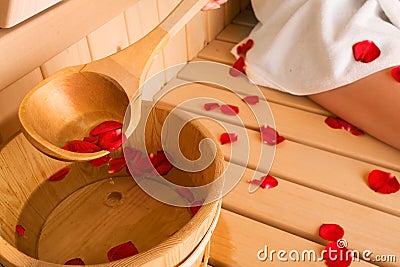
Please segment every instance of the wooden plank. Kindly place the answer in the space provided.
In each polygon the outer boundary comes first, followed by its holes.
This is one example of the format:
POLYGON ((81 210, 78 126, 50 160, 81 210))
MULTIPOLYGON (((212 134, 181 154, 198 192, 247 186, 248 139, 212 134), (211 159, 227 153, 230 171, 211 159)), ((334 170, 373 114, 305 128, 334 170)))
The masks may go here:
POLYGON ((218 8, 220 9, 211 10, 207 11, 207 28, 208 32, 207 37, 208 37, 207 41, 210 42, 215 39, 218 34, 224 29, 225 25, 225 9, 223 8, 218 8))
POLYGON ((230 25, 226 26, 224 30, 217 36, 217 40, 234 43, 236 44, 240 42, 247 37, 250 33, 252 29, 251 27, 235 24, 228 24, 230 25))
POLYGON ((239 14, 241 9, 241 5, 240 0, 230 0, 224 4, 225 12, 225 26, 230 24, 235 17, 239 14))
POLYGON ((235 24, 243 25, 245 26, 254 27, 256 24, 257 26, 258 21, 254 14, 253 10, 249 9, 244 9, 239 15, 234 18, 232 22, 235 24))
MULTIPOLYGON (((211 254, 210 263, 215 266, 227 267, 270 266, 326 266, 323 261, 294 261, 280 262, 276 256, 271 260, 270 258, 265 261, 260 261, 257 257, 258 251, 264 249, 267 245, 270 253, 273 250, 284 250, 288 253, 293 250, 297 250, 301 253, 304 251, 314 251, 319 256, 324 247, 318 244, 264 224, 239 215, 223 209, 222 208, 220 217, 215 231, 211 239, 211 254)), ((355 262, 350 266, 374 266, 374 265, 364 262, 355 262)), ((289 258, 287 254, 285 258, 289 258)))
POLYGON ((127 28, 129 42, 130 44, 135 42, 151 31, 153 29, 159 24, 159 17, 158 13, 157 0, 140 0, 125 11, 126 28, 127 28))
POLYGON ((230 51, 234 46, 234 44, 217 40, 214 40, 198 53, 198 57, 226 64, 231 66, 235 60, 234 56, 233 56, 230 51))
MULTIPOLYGON (((331 113, 306 97, 302 96, 296 96, 265 87, 259 86, 262 91, 265 98, 269 101, 289 106, 308 111, 327 116, 331 116, 331 113)), ((235 44, 216 40, 213 41, 199 53, 199 57, 206 60, 218 62, 232 66, 235 60, 234 56, 230 52, 234 45, 235 44)), ((212 75, 206 71, 208 70, 203 70, 200 72, 193 66, 189 64, 177 75, 181 79, 186 80, 201 79, 197 76, 204 74, 204 76, 212 75)), ((245 90, 240 93, 246 94, 245 90)), ((240 87, 238 87, 239 91, 240 87)))
POLYGON ((207 43, 207 17, 205 12, 200 11, 199 13, 195 15, 192 19, 186 26, 188 57, 189 60, 195 57, 204 47, 207 43))
POLYGON ((69 66, 73 66, 88 63, 91 61, 90 51, 88 45, 86 38, 83 38, 78 42, 68 48, 51 59, 45 63, 40 67, 44 77, 46 78, 59 70, 69 66))
POLYGON ((26 93, 30 91, 36 84, 43 80, 41 72, 39 68, 37 68, 20 79, 0 91, 0 134, 3 140, 5 141, 17 133, 20 129, 20 125, 18 117, 18 109, 21 102, 26 93))
POLYGON ((166 18, 171 11, 179 4, 181 0, 157 0, 159 16, 159 20, 162 21, 166 18))
POLYGON ((121 50, 128 46, 128 38, 125 26, 125 21, 122 13, 116 17, 111 20, 95 31, 91 33, 87 36, 89 47, 91 54, 92 60, 96 60, 108 56, 121 50))
MULTIPOLYGON (((272 165, 271 172, 287 180, 349 200, 399 216, 400 208, 397 204, 400 200, 400 194, 384 195, 376 193, 368 187, 366 180, 368 173, 374 169, 381 169, 390 171, 399 178, 400 173, 375 164, 371 164, 298 143, 287 140, 277 147, 272 165)), ((214 118, 219 121, 203 120, 206 126, 217 141, 223 132, 231 132, 239 134, 239 139, 235 144, 235 148, 242 153, 232 154, 231 146, 221 146, 226 158, 237 164, 268 173, 270 167, 268 163, 272 161, 271 156, 272 147, 262 144, 259 132, 249 129, 245 130, 240 126, 234 125, 225 121, 235 122, 236 116, 227 116, 217 111, 203 111, 203 104, 210 101, 210 97, 224 103, 238 104, 240 111, 240 118, 245 121, 252 117, 248 106, 239 102, 234 102, 228 94, 221 94, 215 91, 206 98, 200 99, 206 90, 204 85, 195 84, 189 86, 197 89, 189 91, 187 86, 182 86, 164 96, 161 101, 201 115, 214 118), (186 99, 193 99, 190 103, 181 104, 186 99), (224 124, 225 130, 217 123, 224 124), (248 149, 248 161, 246 153, 248 149)), ((285 135, 279 127, 280 134, 285 135)))
MULTIPOLYGON (((370 250, 376 255, 400 255, 400 232, 396 231, 400 222, 400 217, 391 215, 327 194, 282 180, 277 177, 279 183, 277 187, 270 190, 260 189, 251 195, 248 191, 248 180, 252 178, 254 174, 252 170, 247 170, 238 185, 227 195, 223 199, 223 207, 238 214, 272 226, 324 245, 328 243, 319 236, 318 229, 324 223, 336 223, 342 226, 345 231, 344 239, 348 242, 350 249, 354 249, 359 251, 370 250), (383 227, 375 227, 379 224, 383 227)), ((242 167, 236 166, 226 175, 229 177, 242 172, 242 167)), ((255 177, 263 177, 264 173, 256 173, 255 177)), ((381 266, 395 266, 392 262, 381 266)))
POLYGON ((181 28, 183 29, 179 32, 171 39, 168 42, 165 46, 163 51, 164 57, 164 67, 166 70, 166 80, 168 81, 175 77, 181 68, 175 68, 168 70, 169 68, 176 65, 183 64, 187 62, 187 55, 186 32, 186 28, 181 28))
POLYGON ((246 9, 251 8, 251 0, 242 0, 240 1, 241 5, 241 9, 242 11, 246 9))
POLYGON ((92 0, 82 0, 80 1, 63 1, 44 12, 10 29, 0 29, 0 57, 5 64, 0 64, 0 88, 4 88, 41 65, 53 57, 78 41, 97 28, 116 16, 124 10, 133 4, 137 0, 123 0, 115 2, 114 0, 97 0, 94 12, 92 0), (40 42, 35 42, 31 40, 40 40, 40 42))

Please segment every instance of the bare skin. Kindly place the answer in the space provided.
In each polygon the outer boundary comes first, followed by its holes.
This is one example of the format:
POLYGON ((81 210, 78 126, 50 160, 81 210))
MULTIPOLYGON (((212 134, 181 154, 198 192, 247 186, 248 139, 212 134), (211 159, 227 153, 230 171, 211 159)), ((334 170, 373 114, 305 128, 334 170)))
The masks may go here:
POLYGON ((391 68, 380 71, 355 82, 326 92, 311 95, 308 97, 338 116, 342 118, 373 136, 394 147, 400 150, 400 83, 395 80, 391 75, 391 68))

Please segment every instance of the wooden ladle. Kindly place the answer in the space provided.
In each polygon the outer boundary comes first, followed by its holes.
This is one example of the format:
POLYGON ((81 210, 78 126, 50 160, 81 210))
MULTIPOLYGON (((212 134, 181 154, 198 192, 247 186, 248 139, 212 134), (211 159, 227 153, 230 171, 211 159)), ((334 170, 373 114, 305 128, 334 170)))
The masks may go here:
POLYGON ((130 101, 132 101, 129 128, 135 127, 140 119, 141 90, 138 90, 144 82, 149 68, 155 55, 160 51, 170 38, 176 34, 209 0, 182 0, 178 7, 160 24, 145 37, 121 51, 110 56, 84 65, 66 68, 47 78, 31 90, 24 98, 19 108, 19 117, 24 135, 37 148, 44 153, 56 159, 67 161, 89 161, 106 155, 110 152, 105 150, 93 153, 80 153, 72 152, 62 149, 65 144, 74 139, 81 139, 88 134, 91 129, 103 121, 110 120, 122 121, 130 101))

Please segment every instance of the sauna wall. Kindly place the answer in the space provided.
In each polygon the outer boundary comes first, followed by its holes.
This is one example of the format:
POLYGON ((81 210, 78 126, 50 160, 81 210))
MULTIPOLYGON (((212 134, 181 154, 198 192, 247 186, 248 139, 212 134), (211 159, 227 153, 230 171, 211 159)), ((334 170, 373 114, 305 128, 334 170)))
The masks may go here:
MULTIPOLYGON (((53 55, 46 61, 39 57, 35 61, 35 54, 39 55, 41 53, 32 53, 30 60, 34 60, 33 68, 25 71, 26 67, 22 66, 9 72, 6 76, 0 76, 0 84, 7 84, 0 89, 0 146, 18 132, 20 128, 17 112, 19 104, 26 93, 42 80, 64 67, 82 64, 107 56, 124 48, 138 40, 155 27, 176 7, 180 0, 138 0, 131 3, 117 15, 93 31, 81 33, 81 38, 74 44, 64 44, 66 49, 53 55), (15 78, 9 83, 10 77, 15 78)), ((250 0, 229 0, 222 8, 206 12, 200 12, 168 43, 159 56, 155 58, 148 75, 149 77, 171 66, 189 61, 228 24, 240 11, 249 5, 250 0)), ((171 79, 173 75, 164 72, 157 81, 157 86, 162 86, 166 81, 171 79)), ((35 16, 24 23, 34 25, 36 17, 35 16)), ((54 9, 49 9, 38 16, 46 16, 54 9)), ((4 38, 8 35, 1 36, 1 31, 12 31, 12 29, 0 29, 0 38, 4 38)), ((87 16, 89 21, 91 16, 96 16, 95 6, 94 11, 87 16)), ((87 5, 88 1, 74 0, 68 1, 76 1, 87 5)), ((20 47, 15 47, 15 51, 17 54, 20 47)), ((54 40, 61 43, 63 40, 54 40)), ((1 62, 2 65, 8 62, 1 62)))

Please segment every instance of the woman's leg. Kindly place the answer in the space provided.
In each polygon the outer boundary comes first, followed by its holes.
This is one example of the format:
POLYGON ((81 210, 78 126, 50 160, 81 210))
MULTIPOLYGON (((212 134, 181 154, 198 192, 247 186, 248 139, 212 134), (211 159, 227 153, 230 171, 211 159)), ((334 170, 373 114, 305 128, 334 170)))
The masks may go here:
POLYGON ((400 83, 395 80, 391 75, 391 69, 387 69, 378 72, 353 83, 325 92, 308 96, 313 100, 333 113, 375 137, 399 149, 400 149, 400 83))

